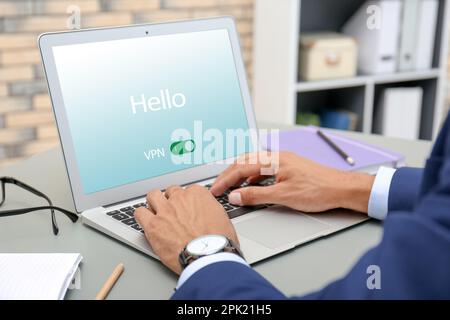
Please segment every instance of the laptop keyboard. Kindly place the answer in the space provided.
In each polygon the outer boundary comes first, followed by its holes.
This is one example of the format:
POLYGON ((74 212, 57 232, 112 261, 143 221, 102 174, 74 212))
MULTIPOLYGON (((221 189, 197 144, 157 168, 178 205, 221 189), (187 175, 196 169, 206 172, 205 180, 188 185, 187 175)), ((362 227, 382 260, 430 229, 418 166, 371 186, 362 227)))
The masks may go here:
POLYGON ((145 201, 141 203, 139 203, 132 206, 128 206, 115 210, 106 212, 107 215, 120 222, 130 227, 139 232, 144 233, 144 232, 141 227, 137 223, 134 217, 134 213, 135 209, 146 205, 145 201))
MULTIPOLYGON (((254 211, 266 208, 271 205, 267 204, 252 206, 237 206, 233 205, 228 202, 228 196, 231 191, 238 188, 244 187, 248 185, 248 183, 245 183, 240 186, 233 188, 224 192, 220 197, 216 197, 217 201, 221 204, 227 213, 230 219, 232 219, 254 211)), ((111 211, 107 211, 106 214, 112 218, 135 230, 143 234, 144 232, 143 230, 136 221, 134 217, 134 213, 135 209, 143 206, 147 206, 146 202, 142 202, 131 206, 128 205, 125 207, 111 211)), ((262 186, 266 186, 271 185, 275 183, 275 179, 271 177, 257 184, 257 185, 262 186)), ((212 185, 210 184, 204 186, 209 189, 212 185)))

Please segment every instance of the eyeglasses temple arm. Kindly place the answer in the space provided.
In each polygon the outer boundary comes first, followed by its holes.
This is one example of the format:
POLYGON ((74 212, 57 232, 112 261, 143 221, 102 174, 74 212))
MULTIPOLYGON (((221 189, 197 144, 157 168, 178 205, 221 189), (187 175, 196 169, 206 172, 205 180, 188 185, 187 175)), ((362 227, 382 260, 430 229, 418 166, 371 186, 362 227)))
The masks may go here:
POLYGON ((47 209, 55 210, 59 211, 66 215, 72 222, 76 222, 78 219, 78 215, 72 212, 62 208, 53 206, 39 206, 41 207, 36 207, 19 209, 5 210, 0 212, 0 216, 7 216, 18 215, 40 210, 49 210, 47 209))
POLYGON ((36 195, 45 199, 51 204, 53 204, 52 203, 48 196, 36 189, 23 182, 20 181, 14 178, 8 177, 6 177, 2 180, 4 181, 18 186, 36 195))
POLYGON ((1 178, 0 181, 2 194, 2 198, 0 202, 0 208, 4 203, 6 198, 5 193, 5 182, 3 178, 1 178))

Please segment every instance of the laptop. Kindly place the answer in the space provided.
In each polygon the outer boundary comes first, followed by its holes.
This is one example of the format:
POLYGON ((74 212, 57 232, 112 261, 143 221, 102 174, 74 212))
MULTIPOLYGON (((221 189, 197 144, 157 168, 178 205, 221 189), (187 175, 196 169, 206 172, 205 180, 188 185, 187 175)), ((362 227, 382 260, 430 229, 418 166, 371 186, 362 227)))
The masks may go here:
MULTIPOLYGON (((40 36, 39 45, 75 206, 84 224, 157 259, 145 238, 143 231, 134 218, 134 209, 146 205, 145 194, 156 187, 162 190, 171 185, 186 185, 197 183, 208 187, 228 165, 228 160, 259 149, 255 135, 249 134, 245 142, 228 145, 227 134, 257 130, 235 23, 229 16, 198 20, 63 32, 47 33, 40 36), (226 146, 210 148, 211 140, 225 140, 226 146)), ((236 229, 244 255, 249 263, 254 263, 304 243, 333 233, 366 220, 366 215, 341 210, 310 215, 279 206, 236 207, 227 202, 227 192, 217 199, 223 205, 236 229)))

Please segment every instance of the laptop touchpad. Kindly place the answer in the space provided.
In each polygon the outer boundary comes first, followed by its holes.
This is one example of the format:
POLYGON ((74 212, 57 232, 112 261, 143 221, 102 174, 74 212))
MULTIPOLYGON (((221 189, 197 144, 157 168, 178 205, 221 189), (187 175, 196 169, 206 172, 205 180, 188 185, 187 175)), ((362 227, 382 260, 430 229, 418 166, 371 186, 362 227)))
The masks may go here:
POLYGON ((242 221, 235 224, 238 234, 257 242, 265 246, 273 249, 290 244, 297 244, 314 236, 329 228, 329 226, 298 212, 280 206, 276 206, 262 211, 253 218, 242 221))

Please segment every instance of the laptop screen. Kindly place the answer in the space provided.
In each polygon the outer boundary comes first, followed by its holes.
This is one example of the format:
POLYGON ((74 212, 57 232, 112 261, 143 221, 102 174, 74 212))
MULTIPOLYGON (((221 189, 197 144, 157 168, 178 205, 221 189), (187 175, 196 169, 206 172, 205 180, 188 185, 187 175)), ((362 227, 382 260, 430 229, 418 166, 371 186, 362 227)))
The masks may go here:
POLYGON ((167 35, 59 46, 52 47, 66 113, 84 193, 88 194, 239 155, 252 150, 251 140, 230 142, 230 136, 238 132, 248 131, 248 124, 229 36, 227 29, 167 35))

